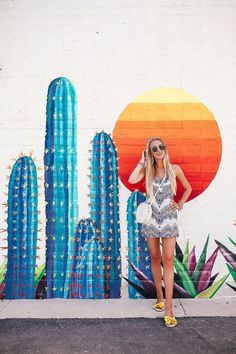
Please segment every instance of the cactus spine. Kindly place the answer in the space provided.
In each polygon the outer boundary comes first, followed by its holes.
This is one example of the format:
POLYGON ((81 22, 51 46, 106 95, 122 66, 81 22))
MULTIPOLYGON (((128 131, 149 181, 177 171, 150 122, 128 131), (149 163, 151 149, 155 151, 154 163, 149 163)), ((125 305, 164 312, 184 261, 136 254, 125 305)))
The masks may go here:
POLYGON ((46 130, 44 159, 45 169, 45 188, 46 210, 46 264, 47 298, 58 297, 67 298, 71 271, 74 243, 74 236, 78 214, 77 168, 76 116, 76 95, 75 90, 71 83, 68 79, 62 77, 54 80, 49 85, 47 101, 47 113, 46 130))
MULTIPOLYGON (((150 257, 147 242, 144 237, 140 235, 141 224, 136 221, 135 213, 138 205, 146 199, 143 193, 137 191, 133 191, 128 199, 127 206, 127 219, 128 241, 128 252, 129 260, 141 271, 150 279, 153 279, 151 268, 150 257)), ((142 285, 129 265, 128 272, 128 278, 132 281, 142 287, 142 285)), ((142 298, 144 297, 131 286, 129 284, 129 298, 142 298)))
POLYGON ((120 238, 119 202, 118 181, 117 151, 111 138, 106 132, 101 132, 96 134, 93 140, 92 145, 90 185, 90 204, 91 216, 100 230, 102 239, 105 247, 105 269, 104 273, 105 281, 105 298, 120 298, 121 274, 120 238))
POLYGON ((36 261, 36 254, 38 227, 38 196, 37 173, 35 164, 31 157, 25 156, 21 156, 15 163, 11 172, 8 189, 8 215, 7 219, 8 247, 8 257, 6 279, 6 299, 29 299, 34 298, 35 291, 34 284, 34 280, 36 261))

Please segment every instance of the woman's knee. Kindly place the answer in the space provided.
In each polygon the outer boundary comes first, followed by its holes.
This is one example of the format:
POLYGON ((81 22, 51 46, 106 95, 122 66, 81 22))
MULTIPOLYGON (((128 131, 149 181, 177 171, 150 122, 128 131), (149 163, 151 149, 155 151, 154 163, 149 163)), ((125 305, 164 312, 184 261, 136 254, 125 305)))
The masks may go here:
POLYGON ((166 255, 162 257, 163 266, 166 267, 173 267, 174 260, 174 256, 172 255, 166 255))
POLYGON ((151 260, 151 262, 161 262, 161 254, 158 252, 154 254, 150 254, 151 260))

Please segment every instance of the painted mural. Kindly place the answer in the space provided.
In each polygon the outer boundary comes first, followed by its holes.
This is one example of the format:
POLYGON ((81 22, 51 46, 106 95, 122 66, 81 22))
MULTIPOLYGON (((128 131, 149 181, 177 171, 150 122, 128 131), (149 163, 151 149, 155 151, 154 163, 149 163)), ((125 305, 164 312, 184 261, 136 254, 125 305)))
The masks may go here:
MULTIPOLYGON (((138 205, 146 199, 143 181, 136 185, 129 185, 127 180, 139 157, 148 137, 153 136, 161 136, 167 143, 173 162, 180 164, 193 188, 190 200, 198 197, 209 185, 217 173, 221 159, 222 145, 219 129, 215 119, 209 110, 193 96, 181 90, 163 88, 151 91, 139 97, 128 105, 117 120, 112 135, 104 131, 96 132, 91 142, 89 164, 90 194, 90 215, 86 218, 79 219, 78 194, 80 190, 77 172, 78 151, 77 146, 77 99, 76 90, 69 79, 62 77, 53 80, 49 85, 46 104, 46 122, 44 148, 44 178, 43 191, 45 199, 45 229, 42 229, 39 217, 38 202, 39 189, 38 180, 43 177, 37 175, 41 168, 31 154, 21 153, 11 166, 7 166, 10 171, 6 204, 6 226, 0 230, 5 246, 1 247, 0 270, 0 298, 15 299, 71 298, 76 299, 104 299, 121 297, 122 278, 128 285, 128 294, 130 298, 156 298, 156 292, 151 270, 150 258, 146 239, 140 236, 141 224, 137 223, 135 213, 138 205), (120 219, 120 181, 130 192, 126 205, 127 225, 127 234, 121 234, 120 219), (38 252, 43 238, 45 242, 45 262, 39 262, 38 252), (128 238, 128 253, 121 255, 121 237, 128 238), (128 276, 125 275, 121 265, 123 255, 128 265, 128 276)), ((177 242, 174 262, 175 272, 174 297, 197 298, 212 298, 230 275, 236 282, 236 253, 208 235, 199 258, 196 257, 195 246, 187 242, 183 250, 177 242), (226 261, 225 274, 214 273, 213 268, 216 260, 221 255, 226 261), (209 241, 215 244, 215 251, 207 257, 209 241)), ((236 242, 229 237, 232 247, 236 247, 236 242)), ((228 284, 232 291, 236 291, 236 287, 228 284)))
MULTIPOLYGON (((119 117, 114 128, 113 137, 119 152, 119 173, 122 183, 131 191, 138 189, 145 192, 143 181, 132 185, 128 184, 128 178, 140 156, 148 138, 153 136, 159 136, 163 138, 168 147, 168 151, 171 157, 173 163, 180 164, 188 180, 192 187, 192 193, 188 201, 200 195, 209 185, 215 176, 221 160, 222 149, 222 145, 220 133, 217 123, 214 117, 207 107, 190 94, 180 89, 159 88, 146 93, 137 98, 126 107, 119 117)), ((178 182, 178 187, 176 201, 183 192, 182 187, 178 182)))

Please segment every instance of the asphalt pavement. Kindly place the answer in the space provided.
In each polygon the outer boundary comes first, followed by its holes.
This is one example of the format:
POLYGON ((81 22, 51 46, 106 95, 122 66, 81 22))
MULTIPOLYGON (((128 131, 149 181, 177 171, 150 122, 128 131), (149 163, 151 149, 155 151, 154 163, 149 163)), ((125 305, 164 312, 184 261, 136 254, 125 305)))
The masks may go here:
POLYGON ((102 354, 118 353, 121 354, 145 353, 152 354, 198 354, 232 354, 236 353, 236 321, 235 317, 202 317, 182 318, 178 320, 178 326, 171 328, 166 328, 162 318, 158 317, 156 318, 140 318, 92 319, 6 319, 0 321, 0 350, 1 354, 7 353, 28 354, 42 353, 55 354, 77 353, 102 354))
POLYGON ((39 300, 4 300, 0 302, 0 354, 6 353, 29 354, 41 353, 54 354, 80 353, 97 354, 131 354, 135 353, 166 354, 236 354, 236 298, 232 296, 227 298, 203 299, 173 299, 173 310, 179 324, 173 328, 167 328, 164 324, 164 312, 157 312, 152 309, 153 299, 135 299, 75 300, 57 299, 39 300))

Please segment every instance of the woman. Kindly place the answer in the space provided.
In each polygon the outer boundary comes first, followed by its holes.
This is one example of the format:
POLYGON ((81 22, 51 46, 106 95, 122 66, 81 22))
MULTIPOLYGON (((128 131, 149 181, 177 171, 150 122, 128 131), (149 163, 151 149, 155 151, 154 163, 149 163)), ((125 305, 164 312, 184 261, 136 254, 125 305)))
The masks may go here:
POLYGON ((153 307, 156 311, 165 311, 164 321, 166 326, 173 327, 177 325, 177 320, 173 314, 172 303, 174 276, 174 255, 176 239, 179 235, 178 231, 177 216, 177 210, 182 209, 184 204, 190 196, 192 189, 183 172, 179 165, 171 165, 166 146, 160 137, 149 138, 145 151, 143 151, 141 159, 131 174, 129 178, 128 182, 132 184, 137 183, 145 177, 145 185, 147 198, 152 198, 152 217, 149 224, 142 224, 141 231, 141 235, 147 238, 148 245, 151 259, 151 266, 157 293, 157 300, 153 307), (184 187, 184 193, 177 203, 173 199, 176 194, 176 176, 184 187), (161 260, 164 268, 163 274, 163 278, 165 286, 165 294, 166 302, 163 301, 161 260), (162 239, 162 255, 160 248, 160 236, 162 239))

